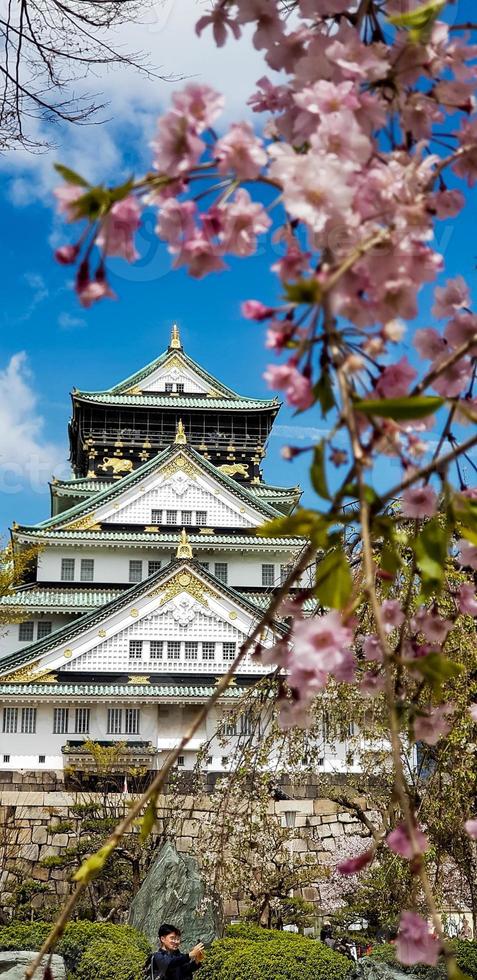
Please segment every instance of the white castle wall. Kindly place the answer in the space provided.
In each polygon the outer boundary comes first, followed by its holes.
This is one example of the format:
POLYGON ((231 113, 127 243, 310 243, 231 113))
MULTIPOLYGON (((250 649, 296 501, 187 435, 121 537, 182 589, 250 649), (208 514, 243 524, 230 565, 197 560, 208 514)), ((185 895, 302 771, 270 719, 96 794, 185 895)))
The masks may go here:
MULTIPOLYGON (((25 608, 25 621, 34 622, 33 638, 32 642, 36 640, 38 636, 38 623, 47 621, 52 623, 52 632, 66 625, 77 617, 71 614, 51 614, 47 612, 41 615, 37 613, 31 614, 25 608)), ((11 653, 22 648, 26 645, 25 641, 19 639, 19 624, 17 623, 2 628, 0 639, 0 660, 11 653)))

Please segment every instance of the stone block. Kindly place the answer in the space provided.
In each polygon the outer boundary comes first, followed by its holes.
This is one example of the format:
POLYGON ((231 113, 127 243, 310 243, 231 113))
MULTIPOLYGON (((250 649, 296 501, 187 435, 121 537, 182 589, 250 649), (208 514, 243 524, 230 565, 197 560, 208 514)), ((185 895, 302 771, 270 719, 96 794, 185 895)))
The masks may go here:
POLYGON ((55 884, 55 889, 57 894, 64 896, 70 893, 71 887, 68 881, 61 880, 57 880, 55 884))
POLYGON ((338 816, 338 820, 342 823, 347 823, 357 822, 354 814, 347 812, 340 812, 338 816))
POLYGON ((199 822, 196 820, 185 819, 181 825, 182 835, 185 837, 193 837, 197 836, 199 826, 199 822))
POLYGON ((53 834, 51 838, 51 844, 56 847, 61 848, 66 848, 68 845, 68 834, 64 833, 57 834, 53 834))
POLYGON ((37 864, 31 871, 31 875, 34 880, 42 881, 45 882, 49 880, 50 876, 50 870, 37 864))
POLYGON ((313 813, 316 815, 327 815, 334 814, 338 813, 339 809, 339 805, 332 801, 323 799, 313 800, 313 813))
POLYGON ((184 854, 188 854, 192 852, 193 845, 193 841, 191 837, 180 837, 176 842, 176 848, 178 852, 184 854))
POLYGON ((29 844, 21 848, 19 854, 19 858, 26 861, 36 862, 39 857, 39 845, 35 844, 29 844))
POLYGON ((288 846, 291 854, 296 853, 304 853, 308 851, 307 841, 302 839, 293 839, 288 846))
POLYGON ((49 845, 42 845, 40 849, 40 855, 41 859, 52 856, 58 856, 60 852, 60 848, 49 845))
POLYGON ((32 842, 39 844, 45 844, 47 840, 48 836, 47 829, 43 826, 35 826, 32 831, 32 842))
MULTIPOLYGON (((0 952, 0 970, 3 980, 23 980, 26 968, 33 960, 36 954, 30 951, 9 951, 7 952, 0 952)), ((49 962, 50 967, 53 980, 65 980, 66 973, 64 962, 61 956, 54 954, 49 962)))
POLYGON ((32 839, 32 832, 30 827, 22 827, 17 830, 16 836, 16 842, 18 845, 22 845, 31 843, 32 839))
POLYGON ((327 837, 320 842, 324 851, 333 852, 336 850, 336 843, 335 838, 331 837, 327 837))

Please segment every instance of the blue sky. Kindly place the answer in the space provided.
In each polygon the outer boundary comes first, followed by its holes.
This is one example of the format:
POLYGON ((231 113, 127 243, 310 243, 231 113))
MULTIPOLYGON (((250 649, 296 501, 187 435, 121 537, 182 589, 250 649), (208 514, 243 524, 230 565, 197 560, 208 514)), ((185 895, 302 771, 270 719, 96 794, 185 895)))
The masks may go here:
MULTIPOLYGON (((261 375, 271 356, 263 347, 263 328, 240 318, 240 302, 249 296, 273 301, 275 284, 268 271, 276 251, 269 237, 256 258, 230 262, 230 271, 195 282, 181 270, 171 272, 169 256, 154 236, 150 221, 138 239, 142 258, 134 267, 115 262, 110 280, 119 297, 118 302, 104 302, 89 310, 80 309, 72 292, 69 271, 56 266, 51 251, 62 239, 63 229, 54 214, 50 191, 56 182, 51 164, 57 158, 95 180, 140 170, 148 156, 155 118, 171 97, 171 82, 149 82, 121 70, 104 78, 105 93, 111 98, 110 121, 98 127, 55 131, 56 148, 33 158, 21 152, 4 157, 0 164, 3 178, 0 202, 3 242, 0 354, 0 534, 13 522, 34 522, 48 516, 49 498, 45 487, 52 472, 66 476, 67 436, 71 388, 99 389, 108 387, 157 356, 167 345, 172 321, 178 321, 186 351, 214 374, 244 394, 267 398, 268 391, 261 375)), ((177 71, 226 89, 229 117, 242 118, 244 99, 263 70, 258 54, 251 54, 248 44, 231 45, 218 53, 208 39, 197 41, 191 27, 201 7, 192 0, 167 0, 154 19, 131 32, 130 45, 143 44, 166 73, 177 71)), ((307 444, 322 424, 315 410, 297 419, 284 407, 277 420, 277 436, 271 439, 264 473, 269 482, 307 485, 305 460, 289 464, 280 458, 280 446, 287 442, 307 444)), ((470 208, 465 219, 439 226, 438 239, 449 276, 460 272, 474 282, 477 251, 474 210, 470 208)), ((457 4, 453 14, 463 20, 472 14, 470 0, 457 4)), ((428 325, 429 296, 424 296, 421 325, 428 325)))

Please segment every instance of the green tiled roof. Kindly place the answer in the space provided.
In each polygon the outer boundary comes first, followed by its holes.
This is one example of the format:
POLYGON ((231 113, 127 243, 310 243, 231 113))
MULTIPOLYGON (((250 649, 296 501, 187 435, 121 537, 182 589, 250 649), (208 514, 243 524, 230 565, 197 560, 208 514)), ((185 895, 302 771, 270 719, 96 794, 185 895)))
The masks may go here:
MULTIPOLYGON (((39 539, 53 543, 64 544, 70 541, 74 543, 86 541, 88 544, 117 545, 134 543, 155 546, 161 545, 167 548, 177 549, 180 528, 171 533, 160 533, 151 532, 71 530, 58 528, 28 527, 17 526, 14 531, 15 537, 39 539)), ((258 548, 264 551, 273 551, 291 547, 301 547, 304 538, 296 537, 286 537, 264 538, 255 535, 231 534, 217 534, 189 534, 188 539, 194 551, 208 551, 211 547, 236 548, 258 548)))
POLYGON ((72 480, 64 481, 57 480, 51 484, 52 492, 56 493, 58 492, 73 496, 85 493, 93 493, 102 491, 111 487, 113 481, 103 481, 100 479, 77 478, 72 480))
MULTIPOLYGON (((126 684, 106 683, 100 684, 62 683, 54 684, 36 683, 28 684, 0 684, 0 695, 5 697, 12 696, 27 698, 31 696, 43 696, 86 697, 124 697, 165 698, 170 697, 183 699, 190 698, 209 698, 214 692, 215 688, 210 686, 188 685, 126 684)), ((245 689, 234 686, 228 688, 220 697, 239 698, 243 693, 245 689)))
POLYGON ((82 609, 87 609, 100 607, 121 595, 126 590, 117 588, 105 589, 84 589, 32 588, 28 587, 17 591, 7 596, 0 597, 0 606, 26 607, 30 609, 43 609, 64 611, 82 609))
POLYGON ((270 498, 288 498, 293 499, 301 495, 302 491, 299 486, 289 488, 281 487, 277 487, 265 484, 251 484, 250 489, 253 494, 259 497, 270 498))
MULTIPOLYGON (((45 637, 5 656, 0 662, 0 671, 5 674, 36 660, 52 649, 68 643, 88 629, 102 622, 109 616, 120 610, 127 604, 134 603, 152 588, 156 588, 162 581, 166 582, 168 578, 177 573, 179 569, 190 569, 219 593, 223 595, 255 617, 262 612, 246 596, 219 581, 216 577, 198 565, 192 560, 175 560, 140 583, 131 587, 109 602, 98 609, 89 612, 45 637)), ((284 631, 280 624, 275 624, 275 628, 284 631)))
POLYGON ((117 394, 106 392, 92 392, 74 391, 74 400, 85 402, 111 404, 121 406, 138 406, 164 408, 195 409, 209 409, 224 411, 278 409, 280 402, 276 399, 229 398, 198 397, 192 394, 188 397, 185 393, 177 396, 151 392, 138 395, 117 394))
MULTIPOLYGON (((272 597, 269 592, 243 592, 253 604, 262 610, 266 610, 272 597)), ((304 613, 313 613, 318 608, 319 604, 315 598, 308 598, 303 604, 304 613)), ((237 591, 241 591, 238 588, 237 591)))

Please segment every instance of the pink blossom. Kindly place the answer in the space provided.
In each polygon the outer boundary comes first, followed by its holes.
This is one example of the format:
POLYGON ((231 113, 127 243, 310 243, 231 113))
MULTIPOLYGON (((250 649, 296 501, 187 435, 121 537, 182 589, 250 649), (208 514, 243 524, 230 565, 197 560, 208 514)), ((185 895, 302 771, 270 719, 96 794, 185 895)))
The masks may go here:
MULTIPOLYGON (((454 397, 460 394, 468 384, 472 375, 472 362, 467 358, 462 358, 445 369, 432 383, 432 388, 436 391, 443 397, 454 397)), ((439 368, 443 360, 442 356, 432 363, 432 368, 439 368)))
POLYGON ((154 165, 159 172, 174 177, 179 177, 189 171, 197 163, 201 156, 205 146, 203 142, 197 135, 186 116, 171 112, 159 118, 158 133, 152 144, 155 151, 154 165))
POLYGON ((451 319, 447 325, 445 332, 445 336, 448 342, 456 348, 470 341, 475 339, 476 343, 468 351, 474 355, 477 353, 477 316, 467 312, 460 312, 451 319))
POLYGON ((430 206, 433 207, 438 218, 443 219, 454 217, 462 210, 465 204, 465 199, 463 194, 457 190, 444 190, 436 192, 430 196, 430 206))
POLYGON ((452 622, 444 618, 435 610, 429 611, 422 605, 410 621, 411 629, 415 632, 422 632, 431 644, 440 644, 444 642, 452 625, 452 622))
POLYGON ((461 124, 460 130, 458 134, 460 145, 463 152, 453 164, 453 169, 456 174, 461 177, 466 178, 468 186, 473 187, 477 179, 477 120, 475 117, 470 120, 464 119, 461 124))
POLYGON ((444 287, 435 287, 435 302, 432 311, 432 315, 439 319, 453 315, 457 310, 470 306, 470 297, 467 284, 462 276, 458 276, 453 279, 449 279, 444 287))
POLYGON ((111 289, 108 284, 105 277, 103 268, 99 267, 93 281, 89 276, 89 270, 87 262, 83 262, 80 266, 78 272, 75 285, 76 293, 80 302, 83 307, 88 308, 96 302, 104 298, 110 298, 115 299, 116 295, 111 289))
POLYGON ((314 398, 311 384, 309 379, 304 377, 294 366, 290 365, 269 365, 263 376, 271 388, 283 389, 288 403, 296 407, 301 410, 308 408, 313 404, 314 398))
POLYGON ((470 819, 465 822, 464 826, 467 833, 472 839, 477 840, 477 819, 473 818, 475 819, 470 819))
POLYGON ((428 840, 424 833, 418 828, 414 826, 414 843, 412 843, 405 825, 401 824, 387 835, 386 841, 390 850, 404 858, 410 860, 418 854, 422 854, 428 849, 428 840))
POLYGON ((327 58, 333 64, 339 65, 345 78, 351 78, 370 81, 377 81, 386 76, 389 69, 387 50, 384 44, 377 43, 366 45, 360 40, 358 33, 347 24, 342 23, 338 36, 326 49, 327 58))
POLYGON ((281 144, 274 144, 268 150, 273 159, 268 172, 272 180, 276 180, 283 188, 284 204, 290 215, 303 221, 317 234, 323 231, 328 221, 335 219, 344 221, 354 197, 354 190, 348 182, 348 171, 341 161, 329 155, 316 154, 310 151, 306 154, 296 154, 291 147, 281 144))
POLYGON ((453 710, 453 706, 449 704, 442 704, 429 709, 427 713, 420 714, 415 717, 413 727, 415 741, 423 741, 430 745, 435 745, 443 736, 447 735, 452 726, 452 722, 449 717, 453 710))
POLYGON ((405 965, 412 965, 418 963, 422 963, 432 966, 437 965, 440 949, 440 942, 431 934, 427 923, 422 917, 411 911, 404 911, 401 916, 396 943, 396 952, 398 960, 405 965))
POLYGON ((282 25, 279 17, 275 0, 241 0, 238 10, 238 23, 242 24, 252 22, 256 22, 256 28, 253 37, 253 44, 259 50, 263 48, 269 48, 273 42, 280 41, 283 34, 282 25))
POLYGON ((297 700, 281 700, 279 703, 279 726, 284 732, 292 728, 309 729, 311 721, 308 703, 297 700))
POLYGON ((383 662, 383 653, 379 638, 375 635, 365 636, 363 644, 363 651, 365 659, 369 661, 383 662))
POLYGON ((360 693, 363 697, 370 698, 375 697, 385 689, 386 680, 383 674, 375 670, 371 670, 363 674, 359 687, 360 693))
POLYGON ((448 346, 445 339, 433 328, 424 328, 416 331, 414 335, 413 342, 416 349, 423 358, 432 360, 445 352, 448 346))
POLYGON ((408 361, 407 357, 402 357, 399 361, 386 367, 383 371, 376 385, 376 390, 379 395, 384 398, 390 398, 399 397, 408 393, 409 384, 416 378, 417 374, 408 361))
POLYGON ((457 603, 460 614, 469 615, 475 617, 477 616, 477 594, 476 596, 474 585, 470 583, 464 583, 459 587, 457 603))
POLYGON ((196 204, 192 201, 179 202, 176 198, 168 198, 161 204, 157 219, 156 232, 158 236, 168 242, 171 247, 170 251, 176 251, 178 246, 189 238, 193 233, 195 228, 194 219, 196 212, 196 204))
POLYGON ((246 300, 241 305, 241 314, 247 319, 262 321, 268 318, 274 314, 275 310, 273 307, 266 306, 261 302, 257 300, 246 300))
POLYGON ((97 237, 97 243, 102 248, 104 255, 121 257, 130 262, 134 261, 138 256, 134 243, 134 235, 140 226, 141 209, 135 197, 129 196, 113 204, 102 224, 100 232, 97 237))
POLYGON ((203 31, 207 26, 212 26, 214 39, 217 47, 221 47, 225 44, 228 28, 237 40, 241 36, 240 28, 236 22, 229 15, 225 6, 221 4, 214 4, 209 14, 202 16, 197 22, 194 29, 199 37, 203 31))
POLYGON ((348 859, 337 864, 336 868, 339 873, 346 876, 351 876, 361 871, 371 863, 374 857, 374 849, 370 849, 355 857, 348 859))
POLYGON ((266 333, 265 346, 268 349, 272 349, 277 352, 281 352, 287 344, 295 332, 295 326, 293 322, 289 320, 277 320, 275 319, 270 322, 266 333))
POLYGON ((264 149, 262 140, 256 137, 249 123, 244 122, 236 124, 232 124, 227 134, 216 142, 215 155, 218 161, 218 171, 223 174, 233 171, 240 180, 252 180, 257 178, 267 161, 267 155, 264 149))
POLYGON ((385 632, 390 633, 395 628, 399 627, 404 621, 404 615, 398 601, 387 599, 381 604, 381 614, 385 632))
POLYGON ((222 110, 224 105, 224 96, 208 86, 194 83, 190 83, 180 90, 172 95, 173 108, 179 117, 185 117, 195 132, 200 133, 211 126, 222 110))
POLYGON ((472 719, 476 724, 477 722, 477 704, 474 704, 469 707, 469 713, 472 719))
POLYGON ((340 83, 332 82, 321 78, 309 87, 305 87, 294 94, 294 100, 300 108, 313 115, 327 115, 331 113, 341 113, 343 109, 355 110, 361 105, 356 93, 355 83, 351 81, 344 81, 340 83))
POLYGON ((465 539, 459 539, 458 543, 460 562, 462 566, 469 566, 477 571, 477 546, 472 544, 465 539))
POLYGON ((343 624, 340 614, 336 610, 322 616, 305 619, 294 619, 292 637, 294 645, 291 658, 289 680, 290 686, 302 690, 304 686, 314 682, 318 689, 326 684, 328 674, 332 673, 337 680, 351 680, 354 672, 354 659, 351 653, 352 630, 343 624))
POLYGON ((273 85, 267 77, 265 75, 257 81, 258 90, 248 99, 247 104, 251 106, 255 112, 276 112, 287 107, 290 99, 287 86, 281 85, 282 86, 273 85))
POLYGON ((402 512, 405 517, 416 519, 427 517, 431 517, 436 513, 437 505, 437 497, 433 488, 428 485, 423 487, 413 488, 409 488, 404 491, 402 501, 402 512))
POLYGON ((302 252, 298 246, 294 244, 289 246, 285 255, 271 266, 271 270, 277 274, 282 281, 288 282, 301 276, 308 266, 308 261, 311 256, 311 252, 302 252))
POLYGON ((80 198, 87 192, 87 188, 69 183, 66 183, 56 188, 53 192, 57 200, 58 206, 58 211, 66 216, 67 221, 72 222, 78 220, 77 208, 75 206, 80 198))
POLYGON ((63 245, 56 249, 55 254, 55 258, 60 264, 64 265, 73 264, 77 259, 80 250, 78 245, 63 245))
POLYGON ((191 276, 199 279, 212 272, 221 271, 225 268, 225 264, 222 259, 219 251, 200 231, 196 230, 192 236, 188 238, 182 246, 175 263, 176 267, 186 266, 191 276))
POLYGON ((219 234, 219 238, 223 247, 224 251, 243 257, 251 255, 256 251, 257 241, 257 235, 262 234, 270 227, 271 221, 262 205, 252 201, 249 194, 244 188, 237 190, 233 200, 225 205, 218 208, 222 221, 222 229, 219 234))

